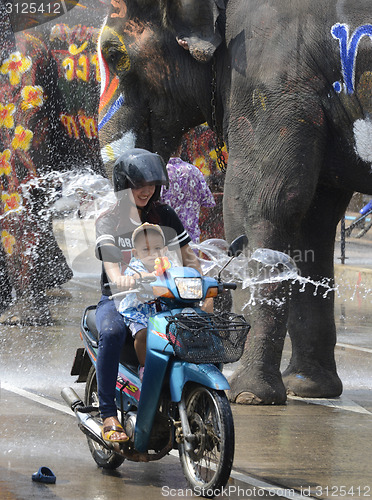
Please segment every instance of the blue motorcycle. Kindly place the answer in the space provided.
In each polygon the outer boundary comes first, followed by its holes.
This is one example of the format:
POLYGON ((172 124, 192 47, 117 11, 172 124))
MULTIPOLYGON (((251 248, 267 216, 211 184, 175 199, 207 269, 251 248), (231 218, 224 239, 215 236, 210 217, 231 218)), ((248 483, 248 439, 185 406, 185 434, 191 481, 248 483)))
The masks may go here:
MULTIPOLYGON (((167 305, 167 310, 160 311, 149 319, 147 335, 147 351, 144 375, 142 383, 138 376, 138 362, 134 350, 132 337, 128 336, 121 355, 116 388, 116 399, 119 417, 126 433, 130 439, 124 443, 106 443, 101 436, 102 421, 99 415, 96 374, 95 368, 98 348, 98 334, 95 323, 95 306, 90 306, 85 310, 80 331, 85 346, 77 351, 71 374, 78 376, 77 382, 86 382, 85 401, 81 401, 75 391, 68 387, 60 393, 76 415, 80 429, 86 434, 90 450, 94 459, 99 466, 108 469, 116 469, 126 459, 134 461, 150 461, 160 459, 174 449, 178 449, 184 474, 190 486, 199 496, 213 496, 228 482, 234 457, 234 426, 232 412, 225 392, 230 386, 221 371, 224 363, 237 361, 242 355, 249 327, 243 316, 231 313, 211 314, 201 311, 200 302, 209 297, 215 297, 227 290, 236 290, 236 283, 224 283, 221 279, 221 269, 216 279, 202 275, 193 268, 172 267, 152 281, 141 279, 136 282, 136 292, 146 300, 151 290, 151 299, 167 305)), ((242 251, 248 240, 245 236, 240 236, 229 246, 230 259, 224 268, 242 251)), ((111 297, 116 300, 126 292, 122 292, 111 297)))

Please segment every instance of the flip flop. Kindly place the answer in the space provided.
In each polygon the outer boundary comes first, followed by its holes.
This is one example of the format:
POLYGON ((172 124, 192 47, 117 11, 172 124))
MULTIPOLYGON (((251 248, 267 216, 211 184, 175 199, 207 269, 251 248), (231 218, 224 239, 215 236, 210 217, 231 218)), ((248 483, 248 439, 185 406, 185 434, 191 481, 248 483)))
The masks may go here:
POLYGON ((52 471, 47 467, 44 466, 39 468, 38 472, 35 472, 32 476, 32 480, 36 482, 46 483, 50 484, 54 484, 56 481, 56 477, 52 471))
POLYGON ((111 439, 111 436, 116 432, 124 433, 125 434, 123 427, 120 425, 110 425, 103 427, 101 432, 103 440, 107 442, 114 443, 118 443, 127 442, 129 439, 129 437, 118 439, 111 439))

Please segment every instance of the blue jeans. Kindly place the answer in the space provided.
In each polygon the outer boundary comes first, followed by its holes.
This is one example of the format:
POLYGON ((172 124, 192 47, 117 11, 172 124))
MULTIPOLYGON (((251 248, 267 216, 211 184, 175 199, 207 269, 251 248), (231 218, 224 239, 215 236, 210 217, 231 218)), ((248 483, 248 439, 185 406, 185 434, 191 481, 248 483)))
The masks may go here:
POLYGON ((104 418, 117 415, 117 408, 115 402, 115 392, 119 361, 121 350, 129 330, 125 325, 123 316, 117 310, 114 301, 103 295, 97 306, 96 313, 96 323, 99 334, 99 343, 96 370, 97 378, 99 403, 101 416, 104 418))

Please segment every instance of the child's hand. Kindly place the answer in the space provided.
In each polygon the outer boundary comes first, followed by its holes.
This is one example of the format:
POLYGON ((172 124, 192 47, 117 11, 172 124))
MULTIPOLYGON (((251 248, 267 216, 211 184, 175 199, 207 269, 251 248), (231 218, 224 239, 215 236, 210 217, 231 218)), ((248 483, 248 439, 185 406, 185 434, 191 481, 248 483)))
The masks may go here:
POLYGON ((117 277, 114 281, 115 285, 119 288, 118 289, 123 291, 135 288, 136 284, 135 278, 137 278, 137 276, 130 276, 122 275, 117 277))
POLYGON ((171 265, 167 257, 159 257, 155 259, 155 265, 154 267, 155 271, 154 271, 157 276, 159 276, 165 273, 167 269, 168 269, 172 266, 171 265))

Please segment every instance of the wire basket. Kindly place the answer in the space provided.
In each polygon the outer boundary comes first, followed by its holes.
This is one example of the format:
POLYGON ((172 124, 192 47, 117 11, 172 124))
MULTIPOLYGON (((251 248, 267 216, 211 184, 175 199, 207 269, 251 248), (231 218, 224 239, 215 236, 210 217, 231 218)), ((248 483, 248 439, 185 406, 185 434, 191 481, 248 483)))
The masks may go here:
POLYGON ((166 330, 166 335, 169 342, 172 346, 177 356, 184 361, 195 363, 231 363, 239 360, 243 353, 245 343, 250 326, 242 315, 237 315, 232 313, 212 314, 201 314, 195 313, 187 314, 182 313, 168 317, 168 324, 166 330))

